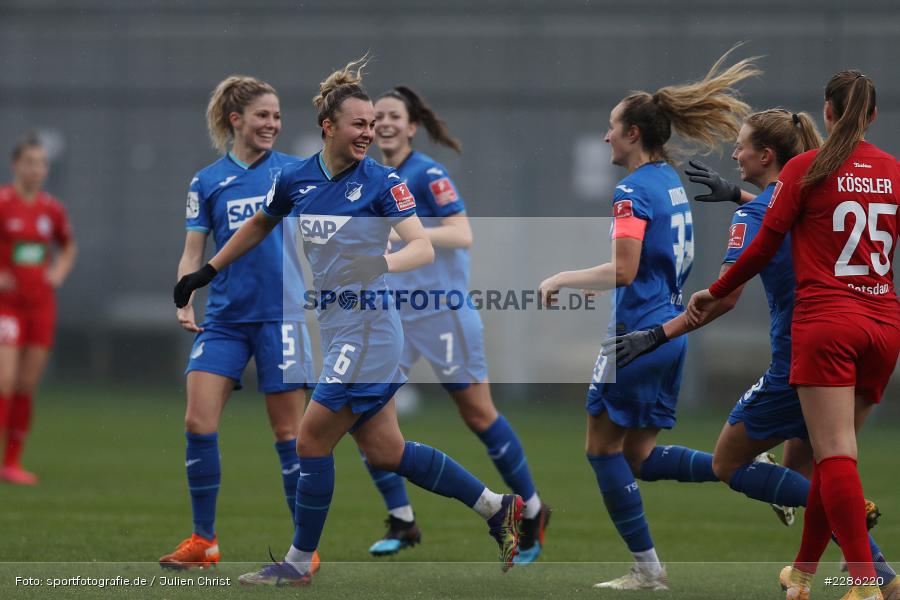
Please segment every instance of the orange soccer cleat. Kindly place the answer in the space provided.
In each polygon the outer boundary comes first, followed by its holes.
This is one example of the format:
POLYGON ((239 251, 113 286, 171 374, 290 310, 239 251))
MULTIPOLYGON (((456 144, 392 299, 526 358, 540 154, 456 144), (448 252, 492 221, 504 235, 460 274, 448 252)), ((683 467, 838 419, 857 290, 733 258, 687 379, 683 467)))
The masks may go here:
POLYGON ((211 542, 193 533, 191 537, 181 542, 173 552, 160 558, 159 563, 161 567, 174 570, 183 570, 193 568, 208 568, 217 564, 220 560, 220 554, 216 536, 211 542))
POLYGON ((34 474, 25 470, 20 465, 16 465, 4 466, 0 471, 0 479, 8 483, 16 485, 24 485, 33 486, 38 484, 38 477, 34 474))

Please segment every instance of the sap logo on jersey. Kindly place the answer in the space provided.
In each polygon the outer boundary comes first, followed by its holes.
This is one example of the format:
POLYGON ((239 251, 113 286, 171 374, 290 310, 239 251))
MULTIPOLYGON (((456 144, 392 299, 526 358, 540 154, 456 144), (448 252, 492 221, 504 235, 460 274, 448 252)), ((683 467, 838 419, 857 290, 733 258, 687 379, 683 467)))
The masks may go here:
POLYGON ((262 207, 265 197, 263 196, 258 196, 247 198, 226 201, 226 208, 229 230, 235 230, 239 229, 243 222, 252 217, 262 207))
POLYGON ((299 224, 300 232, 305 242, 317 244, 325 244, 353 217, 347 216, 321 215, 305 215, 299 218, 299 224))

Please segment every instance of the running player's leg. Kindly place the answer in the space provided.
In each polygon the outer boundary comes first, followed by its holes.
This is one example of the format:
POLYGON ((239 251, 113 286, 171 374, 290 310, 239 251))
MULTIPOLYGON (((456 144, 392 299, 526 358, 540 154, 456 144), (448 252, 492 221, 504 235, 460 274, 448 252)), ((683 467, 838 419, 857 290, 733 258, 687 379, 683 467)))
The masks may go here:
MULTIPOLYGON (((366 467, 385 502, 389 513, 386 521, 387 529, 383 537, 372 544, 368 551, 375 556, 385 556, 395 554, 401 550, 415 545, 421 542, 421 533, 415 521, 413 510, 408 497, 405 479, 395 472, 376 468, 369 462, 360 446, 359 452, 366 467)), ((385 413, 396 413, 396 403, 392 398, 380 412, 385 413)))
POLYGON ((805 512, 802 545, 793 566, 806 573, 815 573, 821 555, 834 531, 848 564, 852 578, 875 578, 866 526, 864 500, 857 465, 856 424, 861 424, 873 405, 855 397, 854 387, 831 387, 797 386, 816 461, 808 505, 805 512))
POLYGON ((297 444, 301 420, 308 394, 307 388, 314 386, 315 376, 312 365, 311 344, 305 323, 293 321, 261 323, 252 327, 249 337, 251 349, 256 361, 259 392, 265 395, 268 418, 275 438, 275 448, 278 455, 286 500, 293 520, 298 475, 300 471, 297 444))
MULTIPOLYGON (((312 564, 314 555, 318 546, 333 496, 335 477, 333 449, 360 416, 352 412, 349 404, 345 404, 341 409, 334 411, 314 399, 306 409, 301 420, 297 449, 299 465, 294 515, 295 526, 292 544, 284 560, 295 571, 291 574, 299 578, 307 578, 313 569, 312 564)), ((264 569, 257 575, 265 577, 264 569)))
POLYGON ((749 435, 743 421, 724 425, 717 442, 714 454, 713 469, 718 478, 734 490, 740 492, 753 499, 781 506, 794 507, 805 506, 809 491, 809 480, 801 474, 784 466, 763 462, 754 462, 755 457, 781 444, 783 440, 779 438, 755 439, 749 435))
POLYGON ((21 456, 25 442, 31 427, 33 408, 33 397, 49 357, 49 343, 47 346, 39 345, 25 345, 20 352, 15 385, 7 415, 7 442, 3 462, 4 479, 16 483, 33 484, 37 482, 37 477, 21 468, 21 456))
POLYGON ((275 438, 275 448, 279 458, 285 496, 286 500, 293 522, 296 488, 300 470, 297 449, 297 442, 302 414, 305 406, 306 394, 304 389, 270 393, 265 395, 268 418, 275 438))
POLYGON ((158 563, 165 568, 178 569, 207 566, 219 562, 220 554, 215 530, 216 504, 221 478, 221 472, 217 430, 222 410, 235 384, 235 380, 222 375, 201 371, 190 371, 187 376, 187 405, 185 417, 185 466, 192 510, 193 534, 181 542, 173 552, 160 558, 158 563))
POLYGON ((635 559, 636 567, 625 577, 596 585, 602 587, 621 588, 643 587, 645 579, 649 587, 665 588, 665 574, 656 552, 645 515, 639 488, 624 452, 625 442, 629 430, 612 421, 608 412, 604 411, 597 415, 589 414, 587 418, 586 455, 593 469, 610 518, 635 559))
POLYGON ((4 442, 8 413, 14 392, 20 357, 20 338, 21 330, 18 317, 10 311, 8 312, 0 308, 0 443, 4 442))
POLYGON ((455 498, 471 508, 487 521, 492 535, 500 546, 504 571, 510 568, 517 549, 522 506, 522 500, 520 496, 496 494, 453 459, 439 450, 417 442, 404 441, 397 422, 395 412, 382 410, 364 423, 352 434, 370 463, 377 468, 396 472, 420 487, 446 497, 455 498))
MULTIPOLYGON (((368 550, 375 556, 392 555, 405 548, 418 544, 421 540, 421 533, 416 523, 413 508, 409 499, 405 479, 392 471, 381 470, 372 466, 366 458, 364 453, 360 450, 361 457, 388 510, 387 529, 383 537, 372 544, 368 550)), ((404 340, 400 363, 401 370, 406 374, 421 356, 415 334, 419 328, 404 329, 404 340)), ((392 402, 382 410, 396 410, 392 402)))

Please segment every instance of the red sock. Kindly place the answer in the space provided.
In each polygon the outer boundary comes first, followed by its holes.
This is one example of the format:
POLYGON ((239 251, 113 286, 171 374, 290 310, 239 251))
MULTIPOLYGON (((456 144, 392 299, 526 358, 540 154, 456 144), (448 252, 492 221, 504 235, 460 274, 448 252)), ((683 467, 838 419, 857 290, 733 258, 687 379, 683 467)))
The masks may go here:
POLYGON ((834 456, 823 460, 817 465, 821 471, 821 497, 831 528, 836 536, 847 563, 850 575, 854 578, 864 578, 872 580, 876 578, 866 524, 865 501, 855 459, 845 456, 834 456))
POLYGON ((804 513, 804 520, 801 546, 794 563, 794 567, 801 571, 809 573, 815 573, 820 559, 831 538, 831 530, 821 496, 821 472, 819 466, 815 464, 807 504, 804 513))
POLYGON ((3 462, 4 467, 18 466, 25 440, 30 429, 32 410, 32 398, 30 394, 20 393, 15 393, 8 413, 8 433, 6 450, 3 462))

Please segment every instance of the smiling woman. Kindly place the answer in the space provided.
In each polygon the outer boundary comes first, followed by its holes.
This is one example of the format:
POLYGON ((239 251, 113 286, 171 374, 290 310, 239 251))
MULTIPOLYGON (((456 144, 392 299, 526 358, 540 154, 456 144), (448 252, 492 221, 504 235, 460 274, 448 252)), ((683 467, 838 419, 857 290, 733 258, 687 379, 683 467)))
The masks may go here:
MULTIPOLYGON (((158 562, 165 568, 181 569, 218 563, 220 555, 215 528, 216 504, 220 478, 218 430, 221 413, 232 390, 241 388, 241 377, 251 357, 256 357, 258 390, 266 396, 266 405, 276 444, 288 506, 292 510, 298 470, 295 447, 307 384, 312 375, 311 350, 303 313, 299 308, 303 281, 297 257, 290 255, 282 262, 282 230, 280 226, 268 240, 229 267, 211 287, 203 323, 197 326, 191 301, 176 311, 177 319, 185 330, 196 334, 187 369, 187 404, 185 418, 186 468, 193 513, 194 533, 158 562), (284 296, 289 302, 283 307, 282 281, 288 283, 284 296)), ((186 211, 186 242, 178 268, 179 277, 200 267, 208 237, 211 232, 219 249, 258 211, 277 172, 297 158, 271 150, 282 126, 278 96, 270 84, 248 76, 233 75, 220 82, 211 95, 206 114, 208 131, 214 147, 225 156, 195 174, 189 186, 186 211)))
MULTIPOLYGON (((346 301, 318 309, 324 363, 309 406, 301 422, 298 449, 300 467, 296 493, 294 539, 283 561, 241 576, 240 582, 253 585, 308 585, 311 581, 315 556, 334 491, 335 477, 333 449, 345 434, 350 433, 372 467, 393 472, 434 493, 459 500, 487 521, 490 534, 498 542, 503 571, 510 569, 517 551, 523 503, 521 496, 495 494, 450 457, 426 444, 405 441, 398 425, 393 395, 407 379, 399 367, 404 335, 396 307, 364 312, 345 309, 346 301)), ((284 168, 266 196, 263 209, 244 224, 205 267, 182 278, 175 289, 176 306, 185 306, 193 290, 213 281, 218 272, 263 241, 284 216, 292 215, 300 218, 306 256, 310 264, 317 293, 359 298, 362 292, 388 292, 385 273, 411 270, 433 262, 435 252, 415 211, 416 201, 395 170, 365 156, 374 136, 374 108, 361 83, 365 57, 333 73, 320 84, 320 92, 314 99, 325 145, 319 153, 284 168), (398 251, 384 256, 391 227, 406 245, 398 251)))

